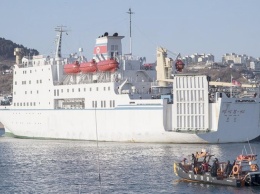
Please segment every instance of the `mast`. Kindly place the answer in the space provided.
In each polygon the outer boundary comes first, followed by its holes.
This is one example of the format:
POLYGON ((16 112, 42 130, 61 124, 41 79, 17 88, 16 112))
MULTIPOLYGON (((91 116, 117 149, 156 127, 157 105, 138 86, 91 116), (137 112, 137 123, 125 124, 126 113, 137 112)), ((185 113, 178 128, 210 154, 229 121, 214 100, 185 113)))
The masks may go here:
POLYGON ((130 10, 126 13, 128 13, 130 17, 130 55, 132 55, 132 45, 131 32, 131 15, 135 13, 131 11, 131 8, 128 9, 130 10))
POLYGON ((66 27, 67 26, 64 26, 60 25, 62 26, 58 26, 55 28, 56 29, 54 30, 58 32, 56 44, 56 48, 55 57, 56 59, 61 58, 61 50, 62 34, 63 32, 67 32, 67 30, 62 29, 66 27))

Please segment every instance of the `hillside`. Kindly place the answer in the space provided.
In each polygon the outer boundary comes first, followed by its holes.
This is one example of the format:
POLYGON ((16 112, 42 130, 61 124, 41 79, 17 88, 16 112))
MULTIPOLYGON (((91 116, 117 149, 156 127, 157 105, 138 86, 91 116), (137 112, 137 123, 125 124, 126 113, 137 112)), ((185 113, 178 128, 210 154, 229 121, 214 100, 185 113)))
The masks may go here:
POLYGON ((0 38, 0 60, 10 59, 14 59, 14 49, 17 48, 23 48, 24 52, 25 55, 29 55, 29 52, 31 56, 34 55, 38 55, 39 53, 38 51, 34 49, 30 49, 25 47, 22 45, 14 43, 10 40, 7 40, 3 38, 0 38))

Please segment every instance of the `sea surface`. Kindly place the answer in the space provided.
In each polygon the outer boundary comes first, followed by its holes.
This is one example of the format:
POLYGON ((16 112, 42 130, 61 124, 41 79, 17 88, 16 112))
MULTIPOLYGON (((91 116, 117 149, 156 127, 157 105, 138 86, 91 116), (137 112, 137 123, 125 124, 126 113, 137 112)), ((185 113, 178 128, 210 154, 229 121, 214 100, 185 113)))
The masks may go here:
MULTIPOLYGON (((182 160, 183 158, 204 148, 210 150, 221 161, 229 160, 233 161, 237 155, 241 153, 243 149, 250 153, 250 148, 247 143, 231 144, 216 144, 212 145, 194 144, 160 144, 138 143, 113 143, 63 140, 47 140, 25 139, 19 139, 11 137, 0 137, 0 193, 74 193, 107 193, 132 194, 141 193, 147 194, 168 193, 219 193, 223 194, 232 193, 240 194, 249 193, 260 193, 260 187, 251 187, 239 188, 190 182, 184 182, 175 175, 173 171, 173 162, 182 160)), ((260 153, 260 142, 255 142, 250 144, 253 151, 260 153)))

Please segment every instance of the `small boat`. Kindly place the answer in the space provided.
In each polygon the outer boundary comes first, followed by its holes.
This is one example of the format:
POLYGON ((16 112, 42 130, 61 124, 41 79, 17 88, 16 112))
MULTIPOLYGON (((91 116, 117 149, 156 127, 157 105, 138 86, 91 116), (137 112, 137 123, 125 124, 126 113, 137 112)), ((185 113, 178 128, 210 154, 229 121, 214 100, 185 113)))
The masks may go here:
POLYGON ((230 164, 230 161, 224 162, 219 162, 216 157, 212 165, 209 164, 211 159, 213 155, 204 149, 195 155, 193 153, 189 163, 185 157, 181 162, 174 162, 174 173, 181 178, 188 181, 192 181, 208 183, 239 187, 246 186, 260 186, 260 173, 259 168, 257 164, 257 155, 255 154, 244 155, 240 155, 234 160, 233 164, 230 164))
POLYGON ((114 59, 106 59, 108 60, 104 60, 97 63, 97 67, 99 71, 103 72, 107 71, 114 72, 118 67, 119 63, 114 59))
POLYGON ((75 74, 80 72, 80 66, 78 61, 76 61, 73 63, 64 65, 64 72, 67 74, 75 74))
POLYGON ((93 59, 89 62, 84 62, 80 64, 80 68, 79 68, 82 73, 92 73, 97 71, 97 64, 95 60, 93 59))

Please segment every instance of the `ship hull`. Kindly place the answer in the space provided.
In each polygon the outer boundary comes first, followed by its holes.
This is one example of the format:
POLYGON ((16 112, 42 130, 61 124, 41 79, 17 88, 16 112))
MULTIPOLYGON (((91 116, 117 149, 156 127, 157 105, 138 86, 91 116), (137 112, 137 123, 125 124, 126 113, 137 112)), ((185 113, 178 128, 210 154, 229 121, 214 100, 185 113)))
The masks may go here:
POLYGON ((113 109, 92 109, 70 110, 66 109, 60 110, 10 110, 6 109, 0 111, 2 123, 16 136, 20 137, 37 138, 88 140, 97 140, 97 138, 101 141, 130 142, 143 142, 166 143, 220 143, 243 142, 256 138, 259 134, 259 128, 251 126, 250 134, 246 129, 228 126, 227 127, 223 126, 215 131, 197 133, 193 132, 186 132, 166 131, 164 127, 163 118, 163 107, 157 107, 130 109, 119 108, 113 109), (226 134, 236 134, 232 136, 226 134))

